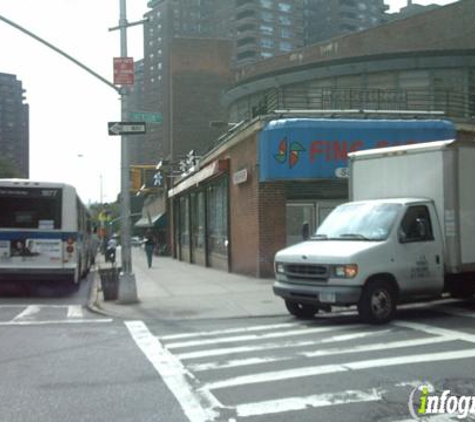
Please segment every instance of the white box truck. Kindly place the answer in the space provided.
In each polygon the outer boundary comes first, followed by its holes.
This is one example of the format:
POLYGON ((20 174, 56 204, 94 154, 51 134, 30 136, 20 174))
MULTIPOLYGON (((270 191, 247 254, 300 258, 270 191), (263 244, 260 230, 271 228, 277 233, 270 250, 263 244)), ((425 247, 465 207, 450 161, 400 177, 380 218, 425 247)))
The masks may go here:
POLYGON ((384 323, 393 318, 398 303, 438 297, 445 291, 457 297, 469 297, 475 293, 475 142, 449 140, 407 146, 373 149, 349 154, 350 170, 350 202, 339 206, 329 215, 309 240, 279 251, 275 257, 276 280, 273 287, 274 293, 283 298, 290 313, 298 317, 311 317, 321 309, 327 310, 333 306, 345 306, 356 305, 361 318, 367 322, 384 323))

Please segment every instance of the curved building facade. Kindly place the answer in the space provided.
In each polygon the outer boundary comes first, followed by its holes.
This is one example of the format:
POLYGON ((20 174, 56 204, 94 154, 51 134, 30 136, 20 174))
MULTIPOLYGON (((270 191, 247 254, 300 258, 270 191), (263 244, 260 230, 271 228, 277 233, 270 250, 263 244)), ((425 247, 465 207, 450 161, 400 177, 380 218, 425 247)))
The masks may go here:
POLYGON ((223 98, 228 108, 230 121, 236 122, 271 113, 276 110, 314 111, 355 110, 389 111, 401 114, 408 112, 441 112, 462 127, 473 122, 475 113, 475 6, 473 0, 462 0, 454 4, 412 17, 346 36, 336 38, 243 68, 237 73, 234 87, 226 92, 223 98))

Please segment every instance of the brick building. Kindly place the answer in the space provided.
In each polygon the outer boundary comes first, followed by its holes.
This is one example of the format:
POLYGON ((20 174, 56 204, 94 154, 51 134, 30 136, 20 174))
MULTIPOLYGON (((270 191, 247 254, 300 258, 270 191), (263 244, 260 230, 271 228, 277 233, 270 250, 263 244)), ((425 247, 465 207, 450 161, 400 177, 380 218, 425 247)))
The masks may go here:
MULTIPOLYGON (((223 99, 228 109, 230 122, 241 122, 239 127, 218 141, 217 145, 201 159, 200 168, 178 179, 168 194, 172 208, 173 255, 181 260, 260 277, 272 276, 273 256, 277 250, 300 240, 303 222, 308 222, 312 232, 333 207, 348 199, 348 186, 345 177, 345 158, 348 151, 379 146, 374 137, 401 143, 453 138, 473 140, 474 92, 475 82, 474 39, 475 3, 471 0, 462 0, 451 5, 353 34, 340 37, 244 67, 237 71, 234 86, 224 94, 223 99), (330 138, 323 135, 319 124, 331 125, 336 115, 338 126, 350 116, 352 120, 344 124, 373 124, 376 129, 381 123, 392 128, 387 134, 366 136, 350 141, 350 134, 341 132, 330 138), (423 118, 440 112, 449 119, 438 123, 440 131, 432 132, 426 127, 421 131, 413 131, 423 118), (330 169, 327 173, 317 173, 318 169, 330 169), (370 114, 361 113, 362 109, 371 110, 370 114)), ((350 133, 357 134, 356 126, 350 133)))
POLYGON ((348 200, 348 188, 345 169, 347 165, 347 151, 374 147, 454 138, 456 130, 451 122, 437 120, 419 121, 415 120, 331 119, 285 119, 257 118, 241 126, 201 159, 200 168, 186 175, 167 192, 172 208, 173 255, 180 260, 252 276, 269 277, 273 275, 273 260, 276 252, 286 246, 301 241, 302 222, 307 222, 312 233, 326 215, 338 204, 348 200))

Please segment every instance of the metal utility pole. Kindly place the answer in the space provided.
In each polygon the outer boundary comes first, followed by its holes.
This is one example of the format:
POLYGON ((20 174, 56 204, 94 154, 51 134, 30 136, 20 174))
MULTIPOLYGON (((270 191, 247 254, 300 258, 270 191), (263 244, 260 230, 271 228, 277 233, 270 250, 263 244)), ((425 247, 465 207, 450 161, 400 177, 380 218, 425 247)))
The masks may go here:
MULTIPOLYGON (((118 299, 120 303, 129 304, 138 302, 135 276, 132 271, 131 246, 130 196, 129 163, 127 139, 126 135, 121 135, 121 192, 120 196, 121 210, 121 246, 122 270, 119 276, 119 288, 118 299)), ((126 17, 126 0, 120 0, 120 17, 119 21, 120 39, 120 53, 122 58, 127 58, 127 27, 129 26, 126 17)), ((128 86, 122 86, 120 93, 121 95, 121 121, 126 123, 127 119, 127 102, 129 91, 128 86)))

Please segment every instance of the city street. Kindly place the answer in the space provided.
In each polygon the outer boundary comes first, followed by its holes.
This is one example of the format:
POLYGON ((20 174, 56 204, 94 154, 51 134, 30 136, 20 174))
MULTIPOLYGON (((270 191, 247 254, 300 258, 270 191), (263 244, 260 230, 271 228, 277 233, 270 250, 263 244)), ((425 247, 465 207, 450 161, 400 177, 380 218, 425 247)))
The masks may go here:
MULTIPOLYGON (((429 385, 439 392, 448 389, 455 394, 474 395, 475 328, 475 304, 446 299, 429 304, 410 305, 400 310, 396 320, 387 325, 375 326, 361 324, 353 310, 321 315, 312 320, 298 321, 285 314, 272 316, 198 319, 114 318, 89 312, 84 306, 90 286, 88 280, 78 293, 55 298, 39 294, 28 297, 1 297, 0 302, 0 363, 3 369, 0 384, 1 421, 75 421, 84 420, 107 421, 284 421, 412 421, 408 406, 410 394, 420 384, 429 385)), ((439 415, 425 419, 437 421, 457 420, 455 415, 439 415)))

